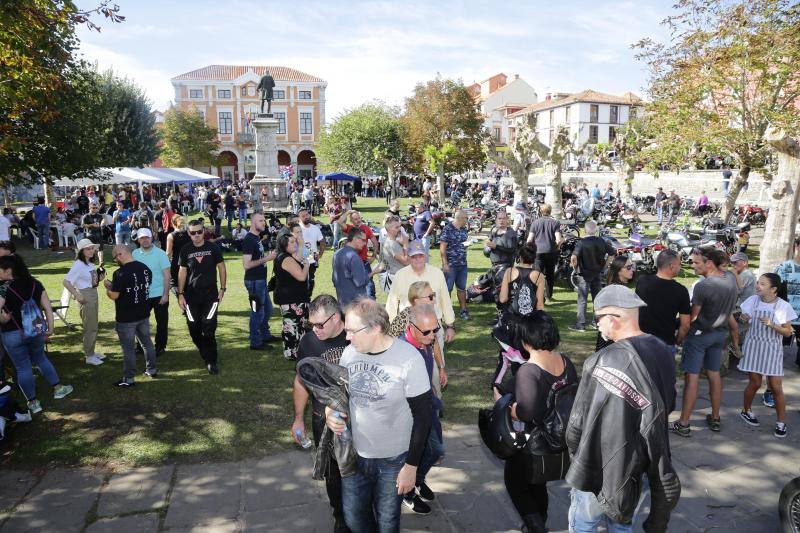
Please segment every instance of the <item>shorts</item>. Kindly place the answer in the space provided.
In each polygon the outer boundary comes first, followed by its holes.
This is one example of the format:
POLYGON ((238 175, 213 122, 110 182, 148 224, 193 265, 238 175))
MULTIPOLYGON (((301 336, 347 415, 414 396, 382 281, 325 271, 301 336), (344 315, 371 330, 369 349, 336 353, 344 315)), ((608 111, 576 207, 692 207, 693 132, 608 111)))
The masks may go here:
POLYGON ((465 263, 464 265, 450 265, 449 271, 445 273, 445 276, 448 292, 452 291, 454 284, 459 291, 466 291, 468 271, 468 267, 465 263))
POLYGON ((703 333, 699 335, 692 334, 690 333, 684 341, 681 364, 681 369, 685 372, 691 374, 699 374, 702 368, 708 371, 720 372, 722 355, 728 336, 728 329, 703 333))

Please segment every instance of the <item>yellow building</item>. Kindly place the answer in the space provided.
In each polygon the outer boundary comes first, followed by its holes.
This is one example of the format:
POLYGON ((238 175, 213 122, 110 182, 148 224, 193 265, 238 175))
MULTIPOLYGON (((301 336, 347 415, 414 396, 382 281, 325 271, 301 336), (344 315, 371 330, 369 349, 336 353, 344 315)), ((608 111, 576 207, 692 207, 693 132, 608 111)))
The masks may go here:
POLYGON ((222 160, 221 167, 210 169, 212 173, 226 179, 238 181, 244 177, 251 178, 255 172, 255 137, 251 122, 260 107, 260 97, 256 89, 262 75, 268 70, 275 82, 272 112, 279 123, 277 139, 278 149, 278 165, 283 168, 292 167, 295 176, 312 178, 316 173, 316 151, 321 129, 325 123, 325 90, 328 84, 324 80, 289 67, 218 65, 212 65, 179 75, 171 79, 175 92, 175 105, 181 109, 194 109, 203 116, 206 124, 218 130, 222 160))

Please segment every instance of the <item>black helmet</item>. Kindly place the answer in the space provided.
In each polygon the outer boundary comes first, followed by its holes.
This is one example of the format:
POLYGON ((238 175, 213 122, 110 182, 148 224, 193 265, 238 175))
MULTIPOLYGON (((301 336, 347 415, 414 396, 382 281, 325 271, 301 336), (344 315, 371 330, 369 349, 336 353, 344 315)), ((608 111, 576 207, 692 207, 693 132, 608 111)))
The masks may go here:
POLYGON ((497 400, 493 408, 480 410, 478 420, 480 434, 484 443, 495 456, 503 460, 510 458, 524 448, 527 438, 523 431, 516 431, 513 425, 510 409, 515 397, 511 394, 506 394, 497 400))

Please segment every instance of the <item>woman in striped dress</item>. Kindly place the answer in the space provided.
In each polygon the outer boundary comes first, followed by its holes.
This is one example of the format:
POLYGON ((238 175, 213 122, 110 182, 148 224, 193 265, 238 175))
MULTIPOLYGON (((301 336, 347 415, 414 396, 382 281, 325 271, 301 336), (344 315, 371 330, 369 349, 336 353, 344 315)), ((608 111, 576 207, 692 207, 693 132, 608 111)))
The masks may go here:
POLYGON ((741 319, 750 325, 742 350, 744 355, 738 366, 739 370, 749 373, 749 383, 744 391, 743 406, 740 416, 750 426, 759 426, 759 421, 751 410, 753 400, 762 383, 762 375, 767 376, 769 388, 773 391, 777 418, 774 436, 781 438, 785 437, 787 432, 785 421, 786 403, 782 387, 783 365, 783 354, 782 337, 789 337, 793 331, 791 324, 798 316, 786 300, 786 287, 777 274, 767 273, 760 276, 756 285, 756 294, 746 299, 741 305, 742 312, 741 319))

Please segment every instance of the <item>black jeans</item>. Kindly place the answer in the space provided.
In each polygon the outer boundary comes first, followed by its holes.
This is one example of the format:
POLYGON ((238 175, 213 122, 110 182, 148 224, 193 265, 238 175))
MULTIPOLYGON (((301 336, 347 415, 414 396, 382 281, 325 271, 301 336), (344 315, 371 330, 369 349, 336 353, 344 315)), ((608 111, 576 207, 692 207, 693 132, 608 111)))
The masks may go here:
POLYGON ((546 484, 531 484, 531 455, 523 451, 506 460, 504 472, 505 486, 514 506, 523 520, 532 515, 539 514, 543 522, 547 522, 548 496, 546 484))
MULTIPOLYGON (((156 352, 165 349, 167 344, 169 309, 169 303, 163 304, 164 305, 159 304, 160 297, 156 297, 148 299, 148 305, 155 318, 156 322, 155 348, 156 352)), ((137 350, 141 352, 141 345, 137 338, 137 350)))
POLYGON ((543 253, 537 253, 534 268, 544 274, 547 284, 546 291, 546 295, 548 298, 552 298, 554 283, 554 274, 558 259, 559 253, 556 251, 553 252, 543 253))
POLYGON ((217 320, 218 300, 210 298, 204 299, 198 298, 198 301, 187 300, 186 311, 187 323, 190 335, 193 341, 204 361, 208 364, 216 365, 218 357, 217 348, 217 342, 215 336, 217 325, 217 320))
MULTIPOLYGON (((340 519, 344 518, 342 503, 342 493, 341 476, 338 465, 332 451, 329 463, 328 470, 325 474, 325 480, 326 490, 333 513, 333 516, 340 519)), ((325 424, 324 409, 322 415, 312 411, 312 428, 315 445, 318 446, 325 424)))

